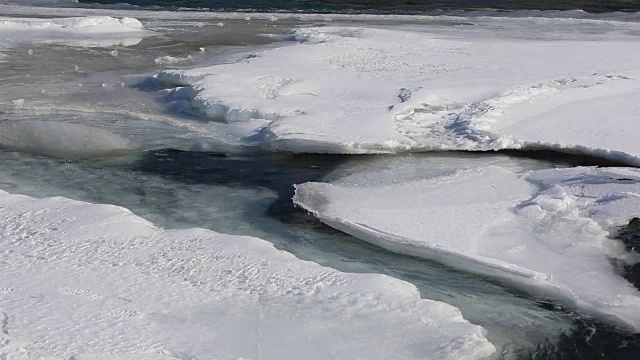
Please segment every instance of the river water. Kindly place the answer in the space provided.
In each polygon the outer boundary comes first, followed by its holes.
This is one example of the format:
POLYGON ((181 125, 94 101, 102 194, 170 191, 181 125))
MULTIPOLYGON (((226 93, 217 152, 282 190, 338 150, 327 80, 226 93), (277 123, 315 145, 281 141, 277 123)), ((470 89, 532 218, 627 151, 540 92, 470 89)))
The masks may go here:
POLYGON ((628 11, 640 11, 640 3, 633 0, 612 0, 608 1, 590 0, 444 0, 317 0, 313 1, 305 0, 294 0, 290 1, 276 0, 261 0, 239 1, 215 0, 132 0, 125 1, 113 0, 80 0, 80 3, 95 4, 117 4, 126 3, 139 6, 181 8, 192 8, 209 9, 218 11, 224 10, 293 11, 316 12, 345 12, 368 13, 376 12, 389 13, 414 13, 434 11, 450 11, 484 9, 519 10, 573 10, 578 9, 593 12, 628 11))

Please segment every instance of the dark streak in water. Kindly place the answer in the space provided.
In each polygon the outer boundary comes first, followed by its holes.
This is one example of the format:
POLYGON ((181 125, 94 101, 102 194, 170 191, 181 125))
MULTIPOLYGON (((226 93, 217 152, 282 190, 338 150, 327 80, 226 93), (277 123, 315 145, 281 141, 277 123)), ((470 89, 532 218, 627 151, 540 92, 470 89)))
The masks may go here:
POLYGON ((319 181, 347 159, 348 155, 328 155, 316 154, 298 155, 286 153, 263 154, 251 156, 229 157, 220 154, 201 152, 188 152, 168 149, 147 154, 134 170, 156 173, 172 177, 179 181, 188 183, 221 184, 228 186, 238 186, 247 188, 258 187, 268 188, 277 192, 278 197, 267 209, 266 215, 283 223, 327 233, 341 233, 324 224, 311 215, 294 207, 291 200, 294 193, 293 185, 313 181, 319 181))
POLYGON ((639 358, 640 346, 640 334, 625 334, 621 332, 613 326, 588 319, 582 319, 578 316, 575 321, 577 326, 574 331, 568 334, 562 334, 559 341, 554 344, 547 343, 545 348, 537 349, 538 353, 532 353, 530 357, 526 356, 520 357, 524 359, 551 360, 589 360, 593 359, 614 360, 635 360, 639 358))
POLYGON ((562 152, 554 150, 501 150, 497 152, 511 157, 535 159, 536 160, 550 161, 558 165, 574 167, 581 166, 612 167, 631 167, 626 163, 619 161, 610 160, 595 156, 576 153, 562 152))
MULTIPOLYGON (((634 217, 627 225, 620 228, 614 238, 622 241, 629 252, 630 251, 640 253, 640 218, 634 217)), ((640 262, 639 264, 629 265, 623 265, 623 276, 637 288, 640 289, 640 262)), ((640 214, 640 208, 639 210, 639 216, 640 214)))
POLYGON ((640 218, 634 216, 627 225, 622 227, 619 231, 616 237, 624 242, 626 247, 630 251, 634 251, 640 253, 640 218))

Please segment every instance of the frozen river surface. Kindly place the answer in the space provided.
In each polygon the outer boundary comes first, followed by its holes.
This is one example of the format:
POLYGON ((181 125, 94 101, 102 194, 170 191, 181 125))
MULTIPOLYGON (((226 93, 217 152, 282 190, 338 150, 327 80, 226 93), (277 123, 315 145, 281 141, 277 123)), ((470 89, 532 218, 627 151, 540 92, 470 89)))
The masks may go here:
POLYGON ((579 12, 475 13, 464 16, 404 16, 222 13, 79 7, 74 3, 55 2, 56 8, 15 5, 2 0, 0 12, 0 190, 0 296, 0 357, 72 359, 314 359, 637 358, 640 354, 640 293, 632 229, 619 241, 616 232, 640 215, 640 147, 636 140, 640 93, 640 25, 630 14, 591 15, 579 12))

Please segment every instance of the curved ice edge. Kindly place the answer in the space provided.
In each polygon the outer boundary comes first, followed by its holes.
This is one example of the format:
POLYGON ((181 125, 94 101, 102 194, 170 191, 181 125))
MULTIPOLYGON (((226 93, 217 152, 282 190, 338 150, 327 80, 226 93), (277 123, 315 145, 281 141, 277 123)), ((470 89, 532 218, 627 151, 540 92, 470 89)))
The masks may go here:
POLYGON ((640 167, 640 155, 635 155, 622 151, 610 149, 593 147, 583 145, 542 142, 531 142, 513 143, 512 146, 494 147, 486 149, 478 148, 460 148, 447 146, 426 148, 415 148, 410 145, 395 142, 386 144, 374 143, 336 143, 329 141, 310 139, 299 139, 289 138, 283 139, 273 138, 257 142, 253 141, 251 145, 260 146, 263 150, 277 152, 287 152, 297 154, 343 154, 347 155, 370 154, 396 154, 442 152, 457 152, 488 153, 506 150, 537 151, 551 151, 564 154, 575 155, 584 155, 633 167, 640 167))
MULTIPOLYGON (((179 240, 189 237, 199 238, 209 240, 212 248, 218 251, 228 245, 232 251, 241 251, 238 255, 249 259, 254 258, 273 262, 276 268, 285 267, 294 276, 304 277, 317 272, 333 272, 347 276, 346 285, 326 285, 326 291, 320 290, 306 296, 319 296, 316 300, 330 305, 341 292, 350 293, 379 293, 382 304, 370 311, 382 313, 401 318, 403 313, 412 313, 408 310, 413 308, 418 316, 422 313, 423 318, 416 318, 417 322, 428 325, 434 332, 441 333, 442 337, 427 338, 424 342, 425 350, 437 351, 431 355, 440 358, 459 358, 470 359, 483 358, 495 352, 495 347, 485 338, 486 330, 465 320, 458 308, 445 303, 421 298, 417 289, 413 284, 381 274, 349 274, 321 266, 313 262, 299 259, 291 253, 277 249, 269 242, 255 237, 226 235, 206 229, 165 230, 140 217, 123 207, 106 204, 95 204, 68 199, 63 197, 35 198, 23 195, 13 194, 0 190, 0 209, 7 211, 12 217, 24 211, 37 220, 41 213, 46 214, 43 223, 63 217, 64 221, 54 230, 63 232, 59 236, 72 242, 77 241, 87 242, 93 237, 91 233, 92 223, 99 222, 100 241, 109 242, 110 235, 119 238, 130 236, 162 235, 179 240), (441 318, 427 319, 431 311, 441 314, 441 318), (81 239, 74 239, 79 234, 81 239)), ((0 340, 20 343, 21 339, 10 337, 3 339, 3 321, 7 315, 0 310, 0 340)), ((205 253, 211 249, 205 247, 198 250, 205 253)), ((0 240, 11 235, 2 233, 0 240)), ((4 349, 0 346, 0 355, 5 354, 4 349)), ((34 226, 41 226, 40 221, 36 221, 34 226)), ((54 232, 47 235, 57 237, 54 232)), ((37 271, 37 266, 29 271, 37 271)), ((284 300, 276 298, 276 302, 284 300)), ((18 307, 12 311, 19 311, 18 307)))
POLYGON ((433 244, 416 243, 410 239, 385 232, 363 224, 353 222, 343 219, 325 216, 310 208, 298 200, 297 190, 292 200, 295 205, 304 209, 329 226, 353 236, 361 240, 394 253, 431 260, 461 270, 497 279, 508 285, 529 293, 534 289, 537 295, 552 297, 557 300, 572 307, 580 308, 592 314, 605 319, 619 327, 623 331, 630 333, 636 333, 640 331, 625 318, 606 312, 585 304, 565 286, 554 282, 550 275, 546 274, 494 259, 481 256, 471 256, 433 244))
POLYGON ((264 131, 256 135, 259 140, 256 144, 260 146, 263 150, 274 152, 287 152, 297 154, 325 154, 348 155, 387 154, 407 153, 411 151, 409 147, 401 145, 394 141, 390 141, 387 144, 358 142, 354 143, 341 143, 312 139, 296 138, 278 139, 275 135, 268 131, 264 131))
POLYGON ((417 148, 410 145, 391 141, 385 144, 379 143, 336 143, 324 140, 287 138, 281 139, 274 135, 270 135, 270 139, 263 135, 264 139, 261 145, 264 150, 289 152, 297 154, 312 153, 335 154, 398 154, 454 151, 483 153, 505 150, 541 151, 548 150, 566 154, 585 155, 635 167, 640 167, 640 155, 635 155, 622 151, 611 149, 594 147, 577 144, 569 144, 546 142, 525 141, 519 142, 511 142, 511 146, 494 146, 484 149, 481 144, 474 148, 462 148, 444 145, 440 147, 417 148))

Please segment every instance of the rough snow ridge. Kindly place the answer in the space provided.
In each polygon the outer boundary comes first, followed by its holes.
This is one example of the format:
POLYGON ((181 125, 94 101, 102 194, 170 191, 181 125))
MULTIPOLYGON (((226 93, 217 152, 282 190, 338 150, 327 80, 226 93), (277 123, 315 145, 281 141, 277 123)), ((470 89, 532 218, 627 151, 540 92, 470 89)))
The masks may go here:
POLYGON ((417 290, 410 284, 376 274, 346 274, 298 259, 256 238, 224 235, 205 230, 161 230, 119 207, 83 203, 60 198, 36 199, 18 195, 0 194, 0 244, 3 250, 0 265, 0 286, 12 289, 0 295, 0 309, 11 314, 11 331, 31 341, 23 350, 7 333, 5 324, 1 336, 3 355, 23 353, 32 358, 45 353, 61 358, 96 359, 155 359, 166 358, 189 359, 308 359, 347 358, 388 359, 395 356, 403 358, 474 359, 490 355, 496 349, 484 338, 482 328, 466 322, 456 308, 443 303, 420 299, 417 290))
POLYGON ((640 260, 638 253, 629 253, 621 242, 609 238, 610 231, 637 216, 640 205, 640 173, 637 169, 614 168, 608 169, 584 168, 541 170, 518 175, 497 167, 460 171, 431 179, 402 182, 393 185, 359 184, 340 185, 309 183, 297 186, 294 202, 315 214, 322 222, 391 251, 433 259, 462 269, 496 277, 531 292, 551 297, 637 331, 640 327, 640 291, 618 275, 615 263, 633 264, 640 260))
MULTIPOLYGON (((507 113, 509 106, 524 103, 530 103, 540 98, 556 96, 568 90, 584 89, 606 85, 609 81, 626 80, 635 80, 627 76, 611 74, 603 75, 594 74, 589 76, 581 77, 568 77, 526 86, 518 86, 499 95, 484 101, 465 104, 451 103, 443 103, 441 98, 437 105, 422 103, 420 107, 411 108, 394 116, 394 123, 396 130, 415 141, 414 150, 474 150, 479 151, 521 148, 534 145, 518 139, 511 135, 500 131, 498 125, 508 117, 507 113)), ((554 147, 553 143, 547 146, 554 147)))

